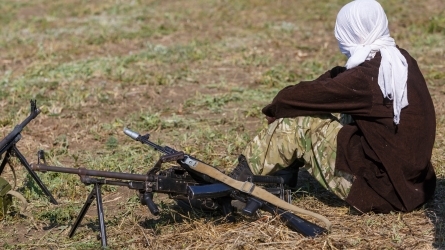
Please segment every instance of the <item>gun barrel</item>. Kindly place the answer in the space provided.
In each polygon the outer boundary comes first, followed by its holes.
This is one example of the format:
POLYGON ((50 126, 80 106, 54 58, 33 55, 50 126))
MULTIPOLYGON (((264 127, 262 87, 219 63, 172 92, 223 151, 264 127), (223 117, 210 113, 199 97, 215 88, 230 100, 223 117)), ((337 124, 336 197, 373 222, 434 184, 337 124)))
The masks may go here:
POLYGON ((123 180, 144 181, 155 181, 147 175, 116 172, 106 171, 95 170, 91 170, 83 168, 69 168, 53 166, 49 166, 44 164, 31 164, 30 166, 32 170, 46 172, 44 171, 59 172, 64 173, 77 174, 81 176, 92 176, 108 178, 119 179, 123 180))
POLYGON ((33 109, 32 107, 31 113, 28 117, 23 120, 20 124, 15 126, 13 130, 0 141, 0 152, 11 142, 16 138, 18 134, 20 134, 24 127, 40 113, 40 110, 34 107, 35 106, 35 102, 33 103, 31 100, 31 106, 35 108, 33 109))
POLYGON ((166 146, 167 147, 163 147, 152 142, 147 138, 149 138, 149 134, 142 136, 138 133, 127 128, 124 128, 124 132, 125 134, 133 139, 142 143, 150 146, 156 150, 164 154, 170 154, 177 153, 177 151, 173 149, 166 146))
POLYGON ((22 121, 22 123, 17 126, 21 127, 22 129, 32 120, 41 112, 39 108, 38 110, 37 108, 33 111, 32 111, 30 115, 22 121))
POLYGON ((124 133, 131 138, 135 140, 137 140, 137 139, 140 135, 138 133, 127 128, 124 128, 124 133))

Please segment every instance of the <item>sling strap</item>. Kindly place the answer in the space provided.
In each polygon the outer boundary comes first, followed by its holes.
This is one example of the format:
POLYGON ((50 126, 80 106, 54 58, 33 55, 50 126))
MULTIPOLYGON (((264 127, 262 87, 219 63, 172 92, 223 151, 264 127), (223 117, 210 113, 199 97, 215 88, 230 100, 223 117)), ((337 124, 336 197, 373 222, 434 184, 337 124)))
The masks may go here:
POLYGON ((17 198, 21 201, 21 213, 25 213, 24 212, 26 209, 28 205, 28 203, 24 197, 23 195, 18 192, 13 190, 10 190, 6 193, 9 194, 17 198))

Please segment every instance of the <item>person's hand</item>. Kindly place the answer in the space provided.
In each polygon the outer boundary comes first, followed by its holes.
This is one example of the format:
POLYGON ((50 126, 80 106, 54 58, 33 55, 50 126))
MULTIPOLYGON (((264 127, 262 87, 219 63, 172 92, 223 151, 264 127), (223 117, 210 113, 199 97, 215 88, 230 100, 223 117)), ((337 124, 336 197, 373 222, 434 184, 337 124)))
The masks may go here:
POLYGON ((270 124, 274 122, 277 118, 273 117, 266 116, 266 118, 268 122, 268 124, 270 124))

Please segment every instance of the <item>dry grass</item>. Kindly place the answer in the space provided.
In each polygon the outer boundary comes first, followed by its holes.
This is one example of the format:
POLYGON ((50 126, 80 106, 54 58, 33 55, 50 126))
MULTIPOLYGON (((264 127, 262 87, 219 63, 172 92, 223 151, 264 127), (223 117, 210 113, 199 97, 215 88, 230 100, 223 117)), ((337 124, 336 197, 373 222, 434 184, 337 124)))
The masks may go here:
MULTIPOLYGON (((52 163, 68 167, 83 166, 94 169, 142 173, 152 167, 158 156, 155 152, 128 138, 121 132, 127 126, 141 132, 151 132, 154 141, 185 151, 221 169, 230 169, 248 141, 265 125, 260 110, 284 86, 315 77, 331 67, 345 64, 345 58, 339 53, 333 32, 336 13, 346 1, 269 1, 265 0, 233 1, 210 0, 184 1, 139 1, 22 0, 5 2, 0 5, 0 73, 0 134, 6 134, 28 114, 28 100, 35 97, 42 112, 23 132, 23 138, 17 145, 30 162, 35 162, 37 150, 44 149, 52 163)), ((406 1, 389 0, 381 2, 389 16, 392 34, 400 46, 408 50, 417 60, 428 82, 437 113, 437 134, 432 160, 438 176, 437 191, 433 200, 414 213, 402 213, 357 215, 343 202, 325 191, 307 176, 300 176, 300 191, 294 194, 294 204, 326 216, 333 222, 334 228, 329 235, 310 239, 293 232, 267 213, 251 218, 239 216, 237 224, 221 223, 221 218, 200 213, 182 214, 175 211, 171 200, 161 195, 154 197, 162 210, 161 216, 154 217, 140 204, 133 192, 123 188, 104 187, 104 203, 110 249, 433 249, 445 247, 444 181, 445 111, 444 49, 445 27, 444 3, 440 0, 406 1)), ((98 230, 94 203, 73 239, 68 238, 68 232, 91 188, 83 186, 77 176, 53 173, 39 175, 61 205, 51 205, 23 169, 16 163, 19 176, 18 188, 30 202, 29 212, 33 219, 17 214, 15 209, 0 224, 0 245, 5 249, 95 249, 101 246, 96 237, 98 230)), ((1 176, 12 180, 11 172, 7 169, 1 176)))

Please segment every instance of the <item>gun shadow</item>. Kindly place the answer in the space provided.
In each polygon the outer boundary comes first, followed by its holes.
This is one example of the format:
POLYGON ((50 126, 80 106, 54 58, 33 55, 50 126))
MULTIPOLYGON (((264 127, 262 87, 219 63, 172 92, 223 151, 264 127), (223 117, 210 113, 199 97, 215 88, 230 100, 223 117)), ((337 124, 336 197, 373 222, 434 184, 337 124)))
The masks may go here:
POLYGON ((245 216, 238 212, 234 209, 233 214, 226 216, 218 209, 208 209, 191 206, 187 201, 179 200, 163 208, 161 214, 155 218, 145 218, 145 220, 139 222, 140 226, 146 229, 151 229, 155 231, 162 226, 174 224, 187 222, 198 221, 206 223, 211 223, 215 225, 234 222, 242 220, 247 221, 254 221, 259 218, 256 216, 245 216))
MULTIPOLYGON (((201 209, 195 206, 187 205, 187 201, 175 201, 173 204, 163 205, 161 210, 161 214, 155 217, 147 218, 139 223, 140 226, 146 229, 156 230, 162 226, 185 222, 200 220, 203 220, 207 223, 219 224, 237 221, 241 220, 246 221, 255 221, 259 216, 245 216, 236 210, 240 208, 234 208, 233 218, 224 215, 218 210, 201 209)), ((298 178, 297 191, 292 194, 293 199, 311 195, 321 202, 334 207, 350 207, 347 203, 328 191, 315 179, 306 171, 300 170, 298 178)), ((355 211, 351 206, 351 213, 358 215, 362 213, 355 211)))

